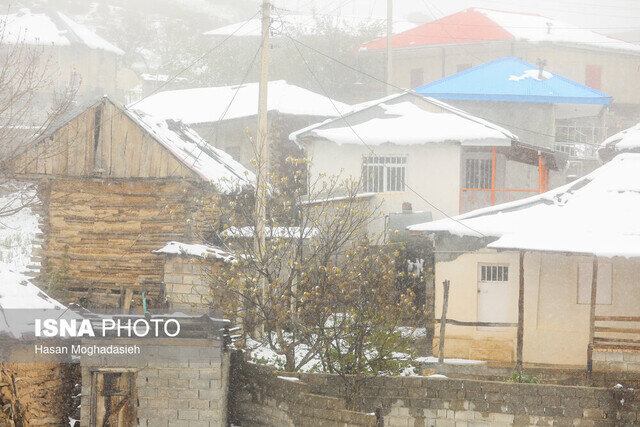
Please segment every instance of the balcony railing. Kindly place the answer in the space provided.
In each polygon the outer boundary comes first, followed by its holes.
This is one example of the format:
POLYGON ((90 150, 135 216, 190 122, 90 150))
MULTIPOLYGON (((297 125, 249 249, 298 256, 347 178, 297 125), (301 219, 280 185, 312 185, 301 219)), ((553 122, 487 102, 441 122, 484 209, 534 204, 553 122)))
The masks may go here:
POLYGON ((607 128, 602 126, 557 125, 556 127, 555 150, 566 154, 570 157, 576 159, 592 159, 596 157, 596 152, 598 144, 607 135, 607 128))

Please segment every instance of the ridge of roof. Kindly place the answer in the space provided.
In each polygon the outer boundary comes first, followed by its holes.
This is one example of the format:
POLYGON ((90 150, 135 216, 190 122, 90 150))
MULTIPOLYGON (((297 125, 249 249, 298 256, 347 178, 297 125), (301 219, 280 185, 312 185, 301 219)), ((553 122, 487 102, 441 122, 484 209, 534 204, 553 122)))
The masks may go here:
MULTIPOLYGON (((499 95, 480 92, 448 92, 424 94, 421 91, 463 78, 466 76, 501 63, 517 63, 528 67, 532 69, 537 69, 538 67, 523 60, 512 56, 500 58, 484 63, 420 86, 413 90, 425 96, 436 97, 441 96, 446 100, 451 98, 444 98, 446 94, 450 95, 455 94, 466 95, 476 97, 485 97, 499 95)), ((553 77, 567 84, 575 87, 583 91, 589 92, 595 95, 594 98, 608 98, 610 102, 612 97, 600 91, 553 72, 547 69, 543 70, 550 73, 553 77)), ((510 95, 529 98, 540 98, 540 95, 525 93, 514 93, 510 95)), ((547 99, 556 98, 560 99, 562 98, 578 100, 580 98, 573 96, 567 96, 545 95, 547 99)), ((500 94, 500 96, 508 96, 506 95, 500 94)))
POLYGON ((405 96, 412 96, 432 104, 460 117, 475 122, 475 123, 500 132, 513 141, 518 141, 519 139, 516 135, 501 127, 490 122, 465 112, 462 110, 434 98, 423 95, 412 90, 407 90, 403 92, 386 96, 376 100, 368 101, 355 105, 353 109, 346 113, 334 118, 328 119, 322 122, 316 123, 296 131, 292 132, 289 136, 290 140, 301 146, 301 142, 298 138, 303 134, 314 130, 321 127, 335 122, 339 120, 343 120, 351 116, 389 101, 405 96))

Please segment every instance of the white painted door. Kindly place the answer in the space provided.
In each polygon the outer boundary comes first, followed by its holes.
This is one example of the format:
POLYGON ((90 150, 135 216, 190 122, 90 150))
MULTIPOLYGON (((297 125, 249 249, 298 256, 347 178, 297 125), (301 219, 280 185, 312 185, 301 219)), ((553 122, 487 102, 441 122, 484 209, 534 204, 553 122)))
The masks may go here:
POLYGON ((480 265, 479 268, 477 310, 477 321, 482 322, 511 322, 512 307, 510 307, 509 271, 509 267, 504 265, 480 265))

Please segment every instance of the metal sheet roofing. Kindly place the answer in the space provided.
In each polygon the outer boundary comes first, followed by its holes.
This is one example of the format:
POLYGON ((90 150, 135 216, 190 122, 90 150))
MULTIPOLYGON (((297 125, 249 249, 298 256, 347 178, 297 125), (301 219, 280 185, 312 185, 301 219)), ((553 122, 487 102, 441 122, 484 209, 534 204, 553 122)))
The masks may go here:
POLYGON ((474 67, 419 87, 413 90, 423 95, 443 100, 468 100, 547 103, 590 104, 608 105, 611 101, 611 96, 546 70, 540 71, 538 67, 513 57, 507 57, 474 67))

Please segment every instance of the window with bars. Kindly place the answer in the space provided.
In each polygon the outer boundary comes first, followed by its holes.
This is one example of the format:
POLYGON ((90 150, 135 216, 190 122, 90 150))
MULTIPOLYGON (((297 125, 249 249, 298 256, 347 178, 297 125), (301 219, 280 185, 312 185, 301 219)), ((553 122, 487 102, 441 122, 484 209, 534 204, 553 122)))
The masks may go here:
POLYGON ((481 265, 481 282, 504 282, 508 281, 508 266, 490 265, 481 265))
POLYGON ((466 159, 465 168, 465 188, 471 188, 486 189, 491 188, 491 179, 492 163, 491 159, 466 159))
POLYGON ((362 167, 363 192, 396 192, 405 190, 405 183, 407 155, 391 155, 387 156, 369 155, 363 156, 362 167))

